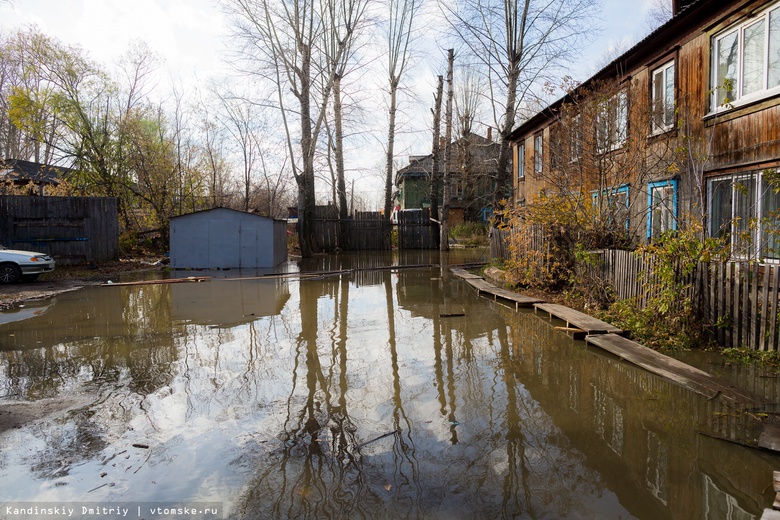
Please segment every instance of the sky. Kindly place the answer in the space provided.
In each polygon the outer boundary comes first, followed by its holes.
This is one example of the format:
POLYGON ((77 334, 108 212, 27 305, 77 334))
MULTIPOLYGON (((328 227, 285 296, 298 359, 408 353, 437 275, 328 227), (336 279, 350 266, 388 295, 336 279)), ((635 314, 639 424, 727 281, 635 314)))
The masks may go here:
MULTIPOLYGON (((116 63, 135 41, 144 41, 162 60, 160 79, 185 90, 225 74, 229 70, 223 59, 228 45, 228 21, 219 8, 217 0, 0 0, 0 33, 5 34, 21 27, 34 24, 44 33, 68 44, 81 46, 91 58, 109 67, 116 63)), ((572 65, 572 77, 583 81, 605 65, 605 49, 617 47, 624 51, 646 34, 645 13, 650 0, 604 0, 599 35, 589 47, 583 49, 583 58, 572 65)), ((381 179, 383 144, 375 141, 373 153, 362 152, 362 156, 377 157, 372 163, 363 166, 360 175, 364 183, 356 188, 381 193, 383 184, 381 179)), ((432 101, 436 72, 425 71, 416 75, 410 88, 417 91, 417 97, 428 105, 432 101)), ((417 135, 397 145, 398 157, 403 161, 406 155, 429 153, 430 143, 420 130, 417 135)), ((428 106, 417 112, 428 116, 428 106)), ((444 64, 443 53, 435 59, 444 64)))
POLYGON ((145 41, 163 60, 170 77, 179 78, 186 84, 197 78, 217 74, 222 70, 220 56, 224 51, 226 24, 223 16, 213 0, 11 0, 0 3, 0 30, 3 34, 20 27, 33 24, 38 26, 42 32, 69 44, 81 46, 91 58, 104 64, 115 63, 128 49, 133 41, 145 41))

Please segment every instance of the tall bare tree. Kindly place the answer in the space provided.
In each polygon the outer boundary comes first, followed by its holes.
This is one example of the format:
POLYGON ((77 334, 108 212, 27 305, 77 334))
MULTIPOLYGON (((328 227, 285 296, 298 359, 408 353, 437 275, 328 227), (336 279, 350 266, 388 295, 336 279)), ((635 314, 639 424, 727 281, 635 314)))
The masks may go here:
POLYGON ((432 166, 430 176, 430 201, 431 217, 438 220, 439 216, 440 170, 441 172, 441 110, 443 91, 443 78, 440 74, 438 77, 437 89, 434 100, 433 121, 432 166))
MULTIPOLYGON (((327 105, 333 85, 333 71, 328 71, 326 55, 323 51, 323 36, 326 30, 326 17, 319 0, 224 0, 233 18, 233 26, 240 45, 243 72, 267 79, 276 89, 277 107, 282 118, 293 175, 298 187, 299 242, 303 256, 310 256, 320 250, 314 231, 315 205, 315 159, 319 135, 323 127, 327 105), (298 128, 293 128, 290 119, 298 117, 298 128), (292 109, 288 94, 293 95, 292 109)), ((342 61, 338 53, 331 58, 336 64, 342 61)), ((339 45, 339 53, 345 52, 346 45, 339 45)))
POLYGON ((347 247, 347 223, 348 213, 345 177, 342 83, 342 81, 348 72, 359 30, 363 24, 369 2, 365 0, 322 0, 322 11, 326 14, 325 49, 329 74, 333 79, 332 95, 333 99, 333 136, 331 141, 335 160, 336 191, 338 202, 340 226, 339 241, 343 250, 347 247))
POLYGON ((568 60, 592 29, 592 19, 598 11, 600 0, 465 0, 455 3, 443 2, 439 5, 458 39, 481 69, 487 80, 494 122, 501 140, 494 205, 511 195, 510 159, 511 150, 505 138, 510 134, 516 123, 518 108, 537 81, 557 72, 556 67, 568 60))
POLYGON ((450 162, 451 158, 453 118, 453 101, 454 93, 453 78, 454 56, 454 49, 448 49, 448 66, 447 81, 448 87, 445 122, 445 151, 443 161, 443 201, 440 232, 441 230, 440 247, 441 252, 449 250, 449 244, 448 240, 449 230, 449 213, 451 194, 450 162))
POLYGON ((392 210, 392 188, 393 166, 397 103, 397 96, 401 80, 410 60, 410 51, 409 46, 412 39, 414 21, 421 4, 421 0, 389 0, 389 18, 387 26, 388 64, 389 96, 389 113, 388 136, 386 149, 385 194, 384 209, 385 215, 388 219, 392 210))

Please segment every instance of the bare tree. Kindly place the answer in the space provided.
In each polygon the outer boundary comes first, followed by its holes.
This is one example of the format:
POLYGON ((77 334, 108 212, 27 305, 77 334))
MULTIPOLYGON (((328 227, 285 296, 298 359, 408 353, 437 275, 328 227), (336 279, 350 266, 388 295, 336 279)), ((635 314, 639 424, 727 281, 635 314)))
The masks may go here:
POLYGON ((438 75, 437 89, 434 100, 433 121, 432 166, 430 176, 430 206, 432 218, 439 220, 439 204, 438 202, 440 190, 441 150, 440 151, 441 141, 440 133, 441 123, 441 110, 443 91, 443 77, 438 75))
POLYGON ((329 73, 333 80, 332 94, 333 98, 333 136, 329 142, 335 155, 335 188, 338 201, 340 227, 339 242, 342 249, 347 248, 347 223, 348 213, 345 178, 343 114, 342 81, 347 72, 356 42, 357 32, 363 22, 368 4, 368 0, 323 0, 322 9, 326 16, 325 49, 329 73))
POLYGON ((258 160, 262 160, 262 149, 259 136, 260 132, 259 123, 261 119, 254 109, 252 102, 244 97, 233 94, 222 93, 218 94, 222 110, 222 124, 233 142, 240 159, 241 175, 240 179, 243 193, 243 201, 242 208, 245 212, 250 209, 250 196, 258 160))
POLYGON ((671 19, 673 14, 672 11, 672 0, 651 0, 649 8, 646 17, 646 28, 650 33, 671 19))
MULTIPOLYGON (((298 187, 299 242, 303 256, 310 256, 320 250, 314 232, 315 203, 315 159, 320 131, 324 124, 326 109, 333 83, 333 71, 328 70, 323 50, 323 35, 326 30, 322 4, 317 0, 225 0, 232 14, 235 33, 241 45, 239 50, 245 67, 242 72, 270 80, 276 89, 276 99, 287 139, 287 147, 293 174, 298 187), (297 116, 300 125, 294 130, 290 123, 290 119, 297 116), (294 97, 295 110, 289 106, 288 93, 294 97)), ((334 63, 341 63, 341 53, 346 52, 346 45, 340 45, 337 54, 331 57, 334 63)))
POLYGON ((402 77, 409 63, 410 55, 409 45, 412 39, 414 21, 421 4, 421 0, 389 0, 389 17, 387 29, 389 92, 390 96, 388 134, 386 151, 385 192, 384 211, 388 219, 392 209, 392 182, 397 103, 397 96, 402 77))
POLYGON ((496 204, 511 194, 510 158, 511 151, 505 138, 510 134, 516 122, 518 107, 538 80, 544 79, 557 71, 556 67, 568 60, 591 30, 591 20, 598 11, 600 0, 465 0, 457 3, 441 2, 442 10, 460 42, 470 53, 474 61, 481 64, 481 69, 487 80, 495 125, 501 138, 501 145, 494 202, 496 204))
POLYGON ((445 119, 445 150, 443 162, 444 166, 443 173, 443 187, 444 191, 440 231, 441 232, 440 245, 440 250, 445 251, 449 250, 448 236, 449 232, 448 226, 451 192, 450 163, 452 143, 453 100, 454 94, 453 78, 454 56, 454 49, 448 49, 448 68, 447 79, 448 89, 445 119))

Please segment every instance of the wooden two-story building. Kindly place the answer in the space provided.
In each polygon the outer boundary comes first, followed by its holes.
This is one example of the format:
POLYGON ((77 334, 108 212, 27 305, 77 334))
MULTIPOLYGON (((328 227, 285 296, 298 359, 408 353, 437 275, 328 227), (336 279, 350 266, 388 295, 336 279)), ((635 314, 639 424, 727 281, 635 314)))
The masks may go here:
POLYGON ((725 237, 730 241, 735 258, 780 259, 780 241, 778 237, 780 200, 780 136, 780 0, 674 0, 672 18, 610 64, 514 130, 509 138, 514 150, 514 199, 517 206, 532 206, 547 197, 569 197, 573 205, 595 213, 607 213, 606 221, 618 224, 632 242, 649 241, 665 231, 698 222, 709 235, 725 237))

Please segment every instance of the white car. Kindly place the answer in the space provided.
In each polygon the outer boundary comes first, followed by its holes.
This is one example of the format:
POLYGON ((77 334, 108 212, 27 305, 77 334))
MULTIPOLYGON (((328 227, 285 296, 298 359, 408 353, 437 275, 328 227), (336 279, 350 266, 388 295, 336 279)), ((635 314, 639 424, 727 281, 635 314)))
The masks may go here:
POLYGON ((51 256, 47 254, 36 252, 9 249, 0 244, 0 283, 6 284, 15 283, 19 281, 34 281, 42 273, 53 271, 55 267, 55 262, 51 256))

